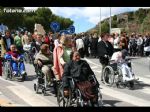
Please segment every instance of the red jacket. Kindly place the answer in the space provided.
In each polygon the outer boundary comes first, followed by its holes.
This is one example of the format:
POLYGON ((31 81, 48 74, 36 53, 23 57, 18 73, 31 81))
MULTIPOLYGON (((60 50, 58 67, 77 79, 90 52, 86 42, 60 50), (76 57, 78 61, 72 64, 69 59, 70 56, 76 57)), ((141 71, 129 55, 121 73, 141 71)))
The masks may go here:
POLYGON ((19 54, 17 51, 11 52, 13 51, 9 51, 6 53, 16 58, 18 58, 19 54))
POLYGON ((47 43, 49 45, 50 44, 50 40, 48 36, 46 36, 44 41, 46 45, 47 43))

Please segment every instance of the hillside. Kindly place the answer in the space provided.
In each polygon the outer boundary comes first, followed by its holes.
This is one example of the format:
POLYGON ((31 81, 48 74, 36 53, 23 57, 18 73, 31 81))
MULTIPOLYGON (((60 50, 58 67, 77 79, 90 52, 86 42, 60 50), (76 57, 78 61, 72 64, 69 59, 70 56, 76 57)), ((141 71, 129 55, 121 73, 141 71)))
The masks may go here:
MULTIPOLYGON (((150 33, 150 9, 142 9, 142 8, 134 12, 127 12, 112 16, 112 28, 123 28, 123 31, 125 31, 129 33, 129 34, 133 32, 142 33, 142 34, 149 33, 150 33)), ((107 32, 109 32, 109 18, 107 18, 102 21, 101 22, 101 31, 102 33, 107 32)), ((93 32, 99 33, 99 22, 95 27, 87 31, 89 33, 95 33, 93 32)))

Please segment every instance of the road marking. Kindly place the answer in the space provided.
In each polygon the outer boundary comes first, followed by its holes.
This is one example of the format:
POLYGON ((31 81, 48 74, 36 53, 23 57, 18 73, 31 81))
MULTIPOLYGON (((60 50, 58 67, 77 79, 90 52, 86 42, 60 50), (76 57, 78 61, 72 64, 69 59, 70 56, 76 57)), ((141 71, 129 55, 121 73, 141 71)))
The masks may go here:
MULTIPOLYGON (((150 84, 150 79, 138 76, 135 77, 139 78, 139 81, 143 81, 145 83, 150 84)), ((86 58, 84 58, 86 61, 94 65, 101 67, 101 65, 99 65, 86 58)), ((101 73, 101 70, 92 70, 99 73, 101 73)))
POLYGON ((10 89, 8 90, 10 90, 23 100, 28 104, 32 106, 57 106, 57 104, 55 104, 52 102, 51 102, 43 97, 39 95, 27 88, 28 87, 23 86, 19 85, 21 86, 10 86, 6 87, 10 89))
POLYGON ((86 58, 84 58, 86 61, 90 63, 99 67, 103 67, 101 65, 97 64, 86 58))
POLYGON ((7 80, 1 77, 0 76, 0 80, 2 80, 6 82, 10 83, 17 86, 21 84, 16 83, 12 81, 7 80))
POLYGON ((138 80, 144 82, 142 83, 150 84, 150 79, 148 78, 141 77, 139 76, 135 76, 140 79, 138 80))
POLYGON ((150 106, 150 101, 146 100, 133 96, 127 94, 122 92, 116 91, 113 89, 108 88, 104 86, 102 86, 103 90, 102 88, 102 94, 104 94, 112 97, 120 100, 134 105, 139 106, 150 106))
POLYGON ((97 66, 92 66, 91 69, 99 68, 97 66))
POLYGON ((101 73, 101 70, 93 70, 94 72, 101 73))

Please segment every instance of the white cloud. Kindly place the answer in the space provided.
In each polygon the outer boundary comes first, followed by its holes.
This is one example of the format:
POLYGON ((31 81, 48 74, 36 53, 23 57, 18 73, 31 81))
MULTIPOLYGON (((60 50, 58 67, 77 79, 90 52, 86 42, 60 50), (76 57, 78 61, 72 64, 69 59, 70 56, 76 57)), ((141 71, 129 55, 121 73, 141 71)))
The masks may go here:
MULTIPOLYGON (((50 7, 50 8, 53 12, 54 13, 58 15, 60 15, 64 17, 72 18, 77 19, 84 19, 88 21, 93 24, 97 24, 99 22, 100 18, 100 7, 50 7)), ((112 7, 111 10, 111 15, 119 14, 125 12, 130 11, 134 11, 140 8, 141 7, 112 7)), ((110 16, 110 7, 101 7, 101 20, 102 20, 110 16)), ((148 7, 143 7, 146 8, 150 8, 148 7)))
MULTIPOLYGON (((73 19, 83 19, 84 22, 85 20, 90 22, 91 23, 95 25, 100 21, 100 7, 49 7, 52 11, 54 14, 59 15, 63 17, 70 18, 74 21, 76 21, 73 19)), ((115 15, 121 13, 129 11, 134 11, 140 8, 141 7, 111 7, 111 15, 115 15)), ((102 20, 110 16, 110 7, 101 7, 101 20, 102 20)), ((27 8, 37 9, 39 7, 24 7, 27 8)), ((150 8, 150 7, 143 7, 146 8, 150 8)))

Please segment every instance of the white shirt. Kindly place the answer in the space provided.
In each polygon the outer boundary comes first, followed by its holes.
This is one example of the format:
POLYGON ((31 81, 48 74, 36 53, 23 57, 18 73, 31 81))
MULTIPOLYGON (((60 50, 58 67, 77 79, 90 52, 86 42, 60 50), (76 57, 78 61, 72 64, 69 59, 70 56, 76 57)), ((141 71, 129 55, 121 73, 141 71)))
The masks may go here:
POLYGON ((56 48, 59 44, 59 42, 57 38, 55 41, 54 39, 54 44, 56 48))
POLYGON ((76 46, 77 50, 82 49, 80 48, 84 48, 84 44, 83 40, 79 38, 79 39, 76 40, 76 46))
POLYGON ((121 62, 123 60, 122 57, 122 53, 120 51, 113 53, 113 54, 111 58, 111 60, 115 61, 116 62, 121 62))
POLYGON ((119 37, 116 37, 114 40, 114 48, 119 48, 119 41, 120 41, 119 37))

